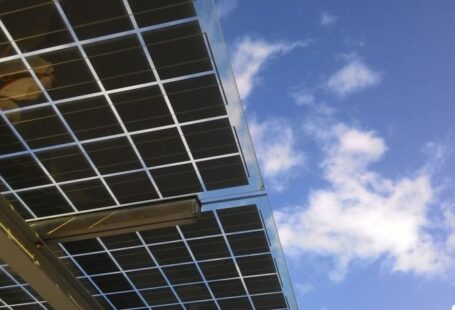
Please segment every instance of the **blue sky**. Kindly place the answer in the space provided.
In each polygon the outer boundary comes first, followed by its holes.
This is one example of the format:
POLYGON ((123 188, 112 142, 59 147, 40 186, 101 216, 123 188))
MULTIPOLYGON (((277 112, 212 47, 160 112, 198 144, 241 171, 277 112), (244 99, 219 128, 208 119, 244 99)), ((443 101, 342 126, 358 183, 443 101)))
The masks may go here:
POLYGON ((239 90, 246 110, 250 128, 271 199, 299 304, 302 309, 330 310, 381 309, 450 309, 455 303, 455 75, 455 2, 446 0, 428 1, 419 0, 387 1, 326 1, 218 0, 217 4, 223 30, 230 52, 239 90))

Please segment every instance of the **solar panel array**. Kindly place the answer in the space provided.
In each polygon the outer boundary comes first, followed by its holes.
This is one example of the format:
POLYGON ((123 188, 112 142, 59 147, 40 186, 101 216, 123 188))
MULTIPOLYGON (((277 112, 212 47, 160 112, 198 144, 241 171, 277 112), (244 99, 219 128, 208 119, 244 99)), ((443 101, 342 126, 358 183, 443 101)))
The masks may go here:
POLYGON ((2 194, 27 218, 43 217, 194 194, 249 183, 234 128, 230 124, 226 111, 223 90, 219 82, 208 44, 196 18, 192 1, 110 1, 40 1, 8 1, 3 4, 1 18, 3 31, 2 54, 8 56, 1 59, 0 68, 4 92, 18 84, 25 85, 17 95, 12 89, 9 97, 0 98, 0 107, 6 111, 0 119, 0 173, 3 183, 2 194), (47 21, 46 29, 21 25, 26 17, 37 25, 47 21), (29 8, 21 7, 26 3, 36 5, 29 8), (100 10, 108 4, 109 10, 100 10))
MULTIPOLYGON (((27 220, 141 204, 170 199, 188 197, 248 185, 251 180, 236 129, 227 112, 228 102, 207 35, 202 29, 193 0, 8 0, 0 2, 0 194, 27 220)), ((59 244, 54 252, 105 309, 237 309, 290 309, 288 295, 283 292, 284 284, 272 248, 269 228, 256 204, 238 207, 205 211, 200 222, 195 224, 59 244)), ((0 309, 50 309, 52 308, 6 265, 0 261, 0 309)))

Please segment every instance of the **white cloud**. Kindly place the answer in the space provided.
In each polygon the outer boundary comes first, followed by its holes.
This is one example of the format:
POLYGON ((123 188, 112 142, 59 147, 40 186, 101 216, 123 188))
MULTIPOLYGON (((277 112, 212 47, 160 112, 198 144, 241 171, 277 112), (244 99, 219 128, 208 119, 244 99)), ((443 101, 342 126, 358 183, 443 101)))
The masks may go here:
POLYGON ((285 190, 287 183, 294 175, 294 168, 304 165, 304 155, 297 147, 297 143, 294 131, 287 120, 276 118, 270 118, 262 122, 254 120, 249 122, 250 131, 258 158, 262 169, 263 174, 275 191, 281 191, 285 190))
POLYGON ((334 258, 336 262, 334 269, 329 275, 332 280, 339 281, 343 279, 351 263, 358 260, 369 262, 385 256, 387 265, 392 271, 411 272, 424 275, 434 275, 447 270, 452 264, 446 248, 454 241, 447 240, 448 246, 440 245, 427 230, 433 226, 428 214, 431 207, 436 200, 436 191, 431 182, 431 174, 425 169, 413 175, 394 179, 390 179, 374 172, 369 166, 382 159, 387 149, 384 140, 375 133, 358 129, 342 124, 330 125, 326 128, 313 125, 313 134, 322 141, 324 159, 321 165, 328 187, 311 191, 307 205, 284 209, 275 213, 281 240, 286 251, 293 257, 297 258, 309 253, 334 258))
POLYGON ((351 57, 351 59, 341 68, 330 76, 327 82, 327 86, 330 91, 341 97, 366 89, 379 84, 382 79, 382 75, 371 68, 360 59, 357 57, 351 57))
POLYGON ((256 86, 259 80, 259 73, 270 59, 279 54, 285 54, 300 46, 304 46, 308 43, 300 42, 270 42, 260 39, 254 39, 249 36, 245 36, 237 42, 234 50, 232 62, 237 84, 241 98, 246 99, 251 92, 254 86, 256 86))
POLYGON ((228 17, 237 7, 239 3, 239 1, 237 0, 221 0, 217 2, 216 8, 218 15, 218 16, 220 19, 228 17))
POLYGON ((291 93, 291 97, 293 97, 297 105, 302 106, 311 106, 315 104, 316 102, 316 98, 314 93, 312 90, 305 88, 301 88, 296 90, 291 93))
POLYGON ((326 26, 332 25, 337 22, 338 18, 336 16, 332 15, 327 12, 323 12, 321 16, 320 24, 325 27, 326 26))

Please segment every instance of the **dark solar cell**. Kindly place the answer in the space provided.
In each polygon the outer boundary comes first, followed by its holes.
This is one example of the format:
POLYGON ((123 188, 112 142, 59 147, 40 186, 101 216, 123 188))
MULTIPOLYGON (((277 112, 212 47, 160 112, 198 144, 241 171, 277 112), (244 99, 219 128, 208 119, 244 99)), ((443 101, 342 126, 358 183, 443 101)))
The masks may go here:
POLYGON ((262 274, 275 273, 276 271, 275 266, 271 255, 268 254, 264 255, 247 257, 243 257, 237 258, 237 262, 244 277, 245 276, 262 274))
POLYGON ((160 265, 164 265, 181 263, 188 262, 192 261, 191 257, 186 248, 184 242, 176 242, 174 243, 157 245, 149 247, 155 257, 160 265))
POLYGON ((77 146, 57 149, 36 153, 37 156, 52 176, 56 182, 68 181, 74 179, 91 177, 96 175, 89 163, 77 146))
POLYGON ((13 123, 13 125, 27 143, 32 148, 38 148, 71 142, 73 141, 70 135, 67 131, 52 107, 47 106, 40 108, 27 110, 21 112, 21 120, 13 123))
POLYGON ((18 304, 22 303, 33 302, 33 299, 20 287, 8 287, 6 288, 1 288, 0 291, 0 299, 2 300, 8 304, 18 304))
POLYGON ((168 228, 155 229, 148 231, 142 231, 141 234, 142 237, 147 244, 151 244, 156 243, 173 241, 177 240, 181 240, 181 238, 176 228, 174 227, 166 227, 168 228))
POLYGON ((161 79, 166 79, 178 76, 187 75, 212 70, 212 67, 200 27, 197 21, 183 24, 143 33, 143 36, 158 72, 161 79), (183 54, 181 51, 185 51, 183 54))
POLYGON ((173 124, 173 120, 162 94, 158 86, 154 86, 150 87, 140 88, 123 92, 111 94, 110 96, 125 125, 129 131, 134 131, 173 124))
POLYGON ((58 106, 66 121, 71 128, 78 139, 84 140, 123 133, 122 130, 115 117, 104 96, 97 96, 95 97, 63 103, 58 106))
POLYGON ((162 194, 167 197, 192 193, 199 193, 202 189, 196 174, 191 164, 185 164, 176 166, 158 169, 153 169, 152 174, 162 194))
POLYGON ((231 126, 228 119, 223 119, 214 121, 201 123, 182 127, 183 132, 189 145, 191 152, 195 158, 202 158, 238 152, 238 150, 232 130, 231 126))
POLYGON ((174 294, 170 288, 158 288, 160 289, 155 289, 143 291, 141 293, 146 301, 151 305, 160 305, 176 303, 178 302, 174 294))
POLYGON ((182 301, 184 302, 209 299, 211 298, 211 296, 205 284, 201 283, 198 284, 196 284, 181 286, 175 288, 177 293, 182 301))
POLYGON ((79 39, 81 40, 129 30, 132 26, 126 11, 121 1, 117 0, 99 0, 95 1, 89 0, 66 1, 62 2, 62 6, 79 39))
POLYGON ((49 1, 43 0, 8 0, 0 2, 0 12, 12 12, 9 14, 2 14, 2 21, 8 29, 18 45, 23 52, 33 50, 64 44, 70 42, 70 36, 59 16, 55 7, 50 1, 48 5, 36 6, 49 1), (32 6, 36 7, 24 11, 23 9, 32 6), (23 21, 27 21, 25 24, 23 21))
POLYGON ((185 304, 186 309, 189 310, 217 310, 218 308, 215 303, 210 301, 205 301, 207 302, 201 302, 189 303, 185 304))
POLYGON ((111 259, 108 254, 104 253, 100 253, 98 254, 94 254, 75 257, 76 261, 87 274, 97 274, 115 272, 119 270, 111 259))
POLYGON ((200 162, 196 163, 206 186, 208 190, 212 190, 236 186, 247 185, 248 181, 240 156, 230 157, 200 162))
POLYGON ((77 254, 88 253, 92 252, 103 251, 103 248, 99 242, 95 239, 88 239, 86 240, 82 240, 67 242, 64 243, 65 249, 71 254, 77 254))
POLYGON ((31 187, 50 183, 49 179, 30 155, 22 155, 22 156, 0 159, 0 174, 5 181, 12 187, 16 189, 19 188, 31 187))
POLYGON ((162 286, 166 286, 166 282, 160 271, 157 269, 149 269, 145 270, 133 271, 127 273, 127 275, 138 289, 146 288, 150 288, 162 286))
POLYGON ((150 132, 142 134, 136 135, 132 137, 139 150, 143 159, 149 167, 157 166, 177 162, 187 161, 189 158, 177 129, 172 128, 163 130, 150 132))
MULTIPOLYGON (((184 308, 182 306, 178 305, 170 305, 168 306, 161 306, 153 307, 153 309, 160 310, 183 310, 184 308)), ((189 309, 187 306, 186 309, 189 309)))
POLYGON ((144 304, 137 293, 132 292, 130 293, 113 294, 108 296, 109 299, 115 307, 119 309, 123 309, 134 308, 144 306, 144 304))
POLYGON ((15 52, 12 46, 9 42, 6 36, 2 30, 0 30, 0 54, 4 56, 5 57, 13 55, 15 52))
POLYGON ((238 277, 239 275, 232 259, 226 259, 224 260, 220 260, 214 261, 204 262, 198 263, 208 281, 215 280, 238 277))
POLYGON ((181 226, 182 232, 186 238, 191 238, 209 236, 214 235, 221 234, 221 231, 215 218, 213 212, 203 212, 198 222, 193 224, 185 225, 181 226))
POLYGON ((136 246, 141 245, 141 243, 139 239, 136 234, 137 233, 129 233, 127 234, 115 235, 111 236, 103 237, 101 239, 106 247, 109 249, 114 249, 128 247, 136 246))
POLYGON ((248 290, 250 294, 258 294, 265 293, 276 292, 281 290, 281 286, 278 277, 275 275, 271 275, 269 276, 257 277, 249 278, 245 278, 245 282, 247 286, 248 290))
POLYGON ((89 210, 91 209, 109 206, 115 204, 102 182, 97 179, 93 180, 67 184, 61 186, 62 189, 78 210, 89 210))
POLYGON ((183 265, 162 268, 165 274, 169 280, 173 285, 187 283, 197 282, 202 281, 202 279, 198 270, 194 264, 187 264, 183 265))
POLYGON ((56 100, 65 98, 78 96, 90 93, 99 92, 100 90, 94 78, 90 72, 80 52, 74 47, 43 54, 41 55, 45 61, 49 62, 53 69, 53 73, 54 79, 53 83, 46 88, 52 99, 56 100))
POLYGON ((133 289, 125 277, 121 274, 113 274, 109 275, 104 275, 100 276, 92 277, 92 279, 97 286, 104 292, 108 293, 112 292, 116 292, 132 290, 133 289))
POLYGON ((106 174, 142 168, 142 167, 130 144, 126 138, 121 137, 97 142, 84 144, 84 147, 95 164, 102 174, 106 174))
POLYGON ((150 256, 145 248, 132 248, 134 249, 120 250, 111 253, 123 270, 127 270, 143 268, 149 268, 155 266, 150 256))
POLYGON ((20 197, 38 217, 48 216, 71 212, 74 211, 68 204, 58 190, 54 187, 48 187, 34 190, 30 190, 18 193, 20 197))
POLYGON ((95 296, 96 301, 102 306, 102 309, 106 309, 110 310, 114 309, 108 302, 104 297, 100 296, 95 296))
POLYGON ((193 253, 197 260, 203 260, 227 257, 229 256, 229 252, 224 241, 223 237, 213 237, 211 238, 207 238, 188 241, 188 242, 193 253))
POLYGON ((176 115, 179 122, 185 122, 200 119, 223 115, 227 113, 226 112, 217 81, 214 75, 209 75, 168 83, 167 82, 164 86, 176 115))
POLYGON ((217 210, 218 215, 221 222, 226 233, 236 232, 249 230, 262 229, 262 223, 256 206, 252 205, 248 206, 229 208, 220 210, 217 210))
POLYGON ((230 310, 234 309, 239 310, 253 310, 249 301, 247 297, 243 298, 227 299, 221 300, 220 299, 219 304, 222 310, 230 310))
MULTIPOLYGON (((17 138, 10 127, 5 122, 1 116, 0 119, 0 140, 2 141, 0 144, 0 155, 11 153, 19 152, 25 150, 21 143, 17 138)), ((2 107, 2 103, 0 98, 0 107, 2 107)))
POLYGON ((7 286, 11 286, 15 285, 15 282, 5 273, 0 270, 0 287, 7 286))
POLYGON ((143 83, 152 82, 155 80, 152 72, 136 35, 132 35, 124 37, 117 38, 91 44, 83 47, 87 54, 98 75, 106 89, 114 89, 143 83))
POLYGON ((153 1, 141 0, 130 0, 129 2, 137 21, 138 25, 141 27, 163 23, 194 16, 196 14, 192 2, 187 0, 157 0, 153 1))
POLYGON ((238 296, 242 296, 246 294, 245 290, 244 290, 242 282, 238 279, 235 279, 231 280, 227 280, 212 282, 210 282, 210 287, 215 297, 218 298, 238 296))
POLYGON ((265 295, 257 296, 253 296, 252 298, 256 309, 259 310, 278 309, 287 308, 286 302, 282 293, 278 293, 280 294, 265 295))
POLYGON ((149 200, 159 198, 150 180, 145 172, 136 172, 138 173, 124 174, 120 175, 106 178, 105 180, 121 204, 122 203, 136 202, 138 201, 149 200))
POLYGON ((269 245, 266 238, 265 233, 261 231, 258 232, 246 233, 228 236, 229 242, 233 251, 236 256, 246 255, 260 253, 269 252, 269 245))
POLYGON ((24 219, 28 219, 32 218, 32 216, 26 209, 20 201, 12 194, 5 194, 3 196, 8 203, 10 203, 14 208, 24 219))

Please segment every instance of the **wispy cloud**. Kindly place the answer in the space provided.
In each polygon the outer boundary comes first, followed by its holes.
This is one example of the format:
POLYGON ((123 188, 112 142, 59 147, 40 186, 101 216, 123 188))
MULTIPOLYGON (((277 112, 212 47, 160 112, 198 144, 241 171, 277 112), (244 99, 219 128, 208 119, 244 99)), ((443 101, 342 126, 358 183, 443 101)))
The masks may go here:
POLYGON ((331 14, 327 12, 323 12, 321 16, 320 22, 321 26, 325 27, 328 26, 332 25, 336 23, 338 19, 336 16, 332 15, 331 14))
MULTIPOLYGON (((448 249, 453 241, 448 236, 444 245, 433 238, 429 231, 433 224, 428 212, 437 199, 437 191, 432 183, 432 175, 427 169, 395 179, 387 178, 373 171, 371 165, 381 160, 387 150, 386 142, 376 133, 338 123, 325 126, 319 123, 308 127, 309 132, 320 141, 324 156, 321 167, 328 186, 311 192, 307 204, 278 211, 275 215, 283 245, 292 258, 310 253, 335 258, 337 263, 330 276, 335 281, 342 281, 350 264, 357 260, 370 262, 384 256, 391 271, 411 272, 424 275, 432 275, 444 272, 452 265, 448 249)), ((451 214, 447 213, 447 222, 452 222, 451 214)))
POLYGON ((304 156, 302 151, 298 147, 294 131, 287 120, 279 118, 270 118, 261 122, 254 120, 250 121, 249 124, 251 134, 263 174, 274 191, 281 191, 285 190, 288 184, 289 180, 295 176, 295 168, 300 167, 304 165, 304 156))
POLYGON ((260 39, 256 39, 249 36, 246 36, 237 41, 234 51, 232 62, 237 84, 241 98, 246 99, 251 94, 253 87, 257 85, 260 80, 259 74, 266 64, 274 57, 278 55, 287 53, 298 47, 304 46, 308 43, 299 41, 295 42, 270 42, 260 39))
POLYGON ((355 93, 379 84, 382 80, 382 76, 380 72, 376 71, 369 66, 358 57, 356 55, 352 57, 348 57, 347 63, 341 68, 332 74, 328 80, 326 85, 329 91, 341 97, 344 97, 350 94, 355 93))
POLYGON ((218 15, 219 19, 226 18, 238 7, 239 1, 240 0, 220 0, 216 2, 216 8, 218 15))
POLYGON ((318 114, 328 116, 334 113, 335 110, 324 102, 317 100, 317 90, 301 86, 292 89, 289 94, 293 99, 295 103, 299 106, 303 107, 307 107, 318 114))

